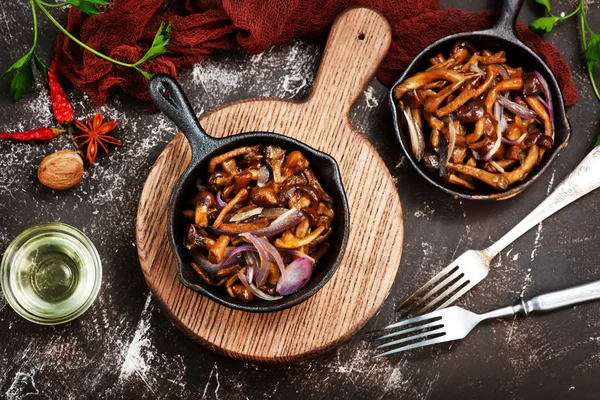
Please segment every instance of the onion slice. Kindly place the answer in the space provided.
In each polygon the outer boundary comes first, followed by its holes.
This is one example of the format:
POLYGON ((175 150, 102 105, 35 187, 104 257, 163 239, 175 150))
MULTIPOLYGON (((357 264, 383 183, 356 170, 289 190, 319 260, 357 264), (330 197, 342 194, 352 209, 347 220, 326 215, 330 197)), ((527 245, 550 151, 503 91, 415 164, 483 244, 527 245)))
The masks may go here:
POLYGON ((285 266, 282 258, 280 254, 277 250, 269 241, 264 238, 257 238, 258 241, 261 242, 264 248, 267 252, 271 258, 276 263, 280 270, 280 271, 282 275, 285 271, 285 266))
POLYGON ((253 244, 258 252, 260 260, 260 264, 256 267, 258 267, 256 275, 256 282, 258 286, 263 286, 266 282, 269 274, 270 268, 270 260, 269 255, 263 245, 258 239, 258 238, 248 233, 243 233, 239 235, 253 244))
MULTIPOLYGON (((298 258, 305 257, 310 259, 310 260, 313 264, 315 263, 315 259, 304 253, 296 249, 289 249, 277 248, 277 249, 281 255, 281 253, 292 255, 294 257, 298 258)), ((247 254, 249 253, 244 253, 247 254)))
POLYGON ((274 207, 276 208, 264 208, 261 214, 261 217, 271 218, 275 219, 289 210, 288 208, 274 207))
POLYGON ((410 107, 402 102, 400 102, 400 107, 404 115, 406 120, 410 138, 412 153, 419 162, 421 160, 424 154, 425 148, 425 139, 422 131, 417 125, 413 117, 410 107))
POLYGON ((537 98, 544 106, 547 110, 549 115, 549 119, 552 123, 554 118, 552 109, 547 102, 538 95, 537 98))
MULTIPOLYGON (((267 227, 245 232, 256 236, 265 237, 275 235, 282 232, 298 223, 299 219, 304 215, 304 211, 295 209, 292 209, 279 217, 268 226, 267 227), (281 218, 285 216, 285 218, 281 218)), ((214 234, 230 236, 237 236, 241 233, 238 231, 234 231, 218 229, 215 229, 209 226, 205 229, 214 234)))
POLYGON ((503 108, 497 100, 494 104, 494 116, 498 122, 497 127, 497 137, 496 141, 488 153, 485 154, 483 158, 484 161, 489 161, 500 147, 502 143, 502 134, 506 127, 507 123, 503 112, 503 108))
POLYGON ((218 264, 214 264, 209 261, 205 256, 201 255, 193 255, 194 261, 211 277, 215 275, 219 271, 224 268, 237 264, 241 261, 242 253, 246 251, 254 251, 254 246, 250 245, 243 245, 235 248, 224 258, 222 262, 218 264))
POLYGON ((256 296, 264 300, 270 301, 274 301, 279 300, 283 298, 283 296, 272 296, 266 293, 259 289, 254 285, 248 282, 245 275, 239 272, 238 273, 238 277, 244 286, 249 290, 256 296))
POLYGON ((256 215, 260 215, 262 213, 263 209, 262 207, 257 207, 253 209, 248 211, 233 215, 230 219, 229 217, 229 222, 237 222, 242 221, 256 215))
POLYGON ((446 163, 448 163, 451 159, 455 148, 457 132, 457 129, 455 124, 459 122, 452 120, 449 123, 449 132, 447 158, 446 163))
POLYGON ((266 164, 262 166, 262 167, 258 169, 257 186, 259 187, 265 187, 270 178, 270 171, 266 164))
POLYGON ((276 290, 279 295, 289 295, 298 291, 308 283, 312 274, 312 263, 306 256, 295 260, 287 266, 284 272, 277 283, 276 290))
POLYGON ((502 142, 513 146, 517 146, 519 145, 527 138, 528 134, 526 133, 525 133, 516 141, 511 141, 503 137, 502 138, 502 142))
POLYGON ((550 120, 552 123, 553 119, 553 106, 552 97, 549 86, 547 82, 540 72, 534 70, 534 74, 538 80, 539 80, 542 85, 543 90, 545 97, 545 102, 542 103, 545 105, 549 112, 550 120))
POLYGON ((502 95, 498 95, 497 98, 498 103, 516 115, 519 115, 523 119, 527 120, 536 118, 537 114, 533 111, 517 103, 510 100, 502 95))

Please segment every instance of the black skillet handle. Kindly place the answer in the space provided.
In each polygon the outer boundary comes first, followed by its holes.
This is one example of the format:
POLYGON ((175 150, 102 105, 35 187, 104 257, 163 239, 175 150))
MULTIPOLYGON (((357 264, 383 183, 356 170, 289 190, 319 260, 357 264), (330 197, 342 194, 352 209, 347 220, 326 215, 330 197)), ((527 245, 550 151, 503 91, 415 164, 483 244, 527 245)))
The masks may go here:
POLYGON ((206 133, 199 123, 197 118, 183 90, 176 80, 164 74, 158 74, 151 79, 149 85, 150 94, 155 104, 183 133, 186 137, 190 145, 192 152, 192 163, 209 149, 216 147, 218 141, 206 133))
POLYGON ((494 25, 490 30, 491 32, 508 40, 518 40, 516 34, 516 23, 519 12, 525 0, 503 0, 502 7, 498 19, 494 25))

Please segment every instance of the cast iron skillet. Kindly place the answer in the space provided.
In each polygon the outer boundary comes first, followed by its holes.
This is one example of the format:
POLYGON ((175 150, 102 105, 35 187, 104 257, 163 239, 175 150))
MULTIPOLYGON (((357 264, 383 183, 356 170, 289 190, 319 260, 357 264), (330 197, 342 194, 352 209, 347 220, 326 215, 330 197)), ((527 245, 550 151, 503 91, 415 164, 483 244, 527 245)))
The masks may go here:
POLYGON ((516 37, 516 22, 523 0, 504 0, 498 20, 494 26, 488 30, 455 34, 441 39, 428 46, 414 59, 400 78, 392 87, 389 93, 389 98, 397 137, 404 152, 411 163, 418 173, 437 188, 457 198, 476 200, 503 200, 516 195, 532 184, 547 168, 555 158, 561 149, 567 145, 571 135, 571 128, 566 113, 561 91, 555 77, 549 67, 541 60, 539 56, 516 37), (413 155, 411 149, 410 139, 407 133, 406 122, 393 96, 393 89, 407 78, 430 67, 429 59, 439 53, 448 54, 452 45, 461 40, 469 40, 479 49, 487 49, 493 52, 505 50, 509 64, 514 67, 522 66, 526 71, 538 70, 547 81, 551 91, 553 103, 555 140, 554 146, 544 154, 541 164, 532 171, 525 180, 511 186, 506 191, 498 192, 492 189, 475 192, 442 182, 438 177, 431 174, 427 171, 422 162, 417 161, 413 155))
POLYGON ((221 138, 215 138, 208 135, 200 125, 183 91, 176 81, 165 75, 157 75, 149 83, 150 93, 155 104, 185 135, 190 145, 192 152, 191 162, 177 182, 170 197, 167 228, 169 240, 176 259, 178 277, 184 285, 227 307, 250 312, 268 312, 279 311, 296 305, 306 300, 322 288, 333 275, 342 259, 348 239, 349 229, 349 210, 337 162, 329 155, 316 150, 294 139, 278 134, 266 132, 252 132, 221 138), (289 151, 298 150, 304 154, 326 192, 330 194, 334 200, 335 217, 332 226, 334 233, 330 240, 330 249, 320 261, 309 283, 299 291, 278 301, 266 301, 258 299, 248 303, 230 297, 222 287, 213 287, 204 282, 191 268, 191 258, 183 244, 186 223, 182 215, 183 205, 195 194, 197 178, 206 179, 206 166, 212 157, 241 146, 258 144, 267 145, 277 145, 289 151))

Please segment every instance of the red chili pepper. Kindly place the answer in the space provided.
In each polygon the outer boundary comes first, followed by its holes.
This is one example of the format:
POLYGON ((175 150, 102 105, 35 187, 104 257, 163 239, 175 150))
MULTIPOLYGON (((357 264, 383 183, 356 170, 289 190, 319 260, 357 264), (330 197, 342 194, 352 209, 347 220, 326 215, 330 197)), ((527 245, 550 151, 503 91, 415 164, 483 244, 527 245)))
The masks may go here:
POLYGON ((21 141, 38 140, 50 140, 64 131, 59 129, 51 128, 39 128, 24 132, 17 132, 13 133, 5 132, 0 132, 0 140, 5 139, 9 139, 21 141))
POLYGON ((74 121, 74 112, 72 106, 59 81, 56 72, 56 59, 54 59, 50 66, 48 74, 48 82, 50 90, 51 102, 53 111, 55 118, 60 125, 74 121))

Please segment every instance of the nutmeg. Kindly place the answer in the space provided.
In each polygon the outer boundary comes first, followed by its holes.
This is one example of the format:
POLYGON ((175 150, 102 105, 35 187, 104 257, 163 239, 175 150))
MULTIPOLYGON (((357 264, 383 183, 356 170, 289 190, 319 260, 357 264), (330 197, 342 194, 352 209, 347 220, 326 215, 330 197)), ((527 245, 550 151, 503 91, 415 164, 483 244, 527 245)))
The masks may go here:
POLYGON ((63 150, 54 153, 44 158, 38 168, 38 179, 44 185, 55 190, 65 190, 75 186, 82 180, 84 171, 84 164, 82 159, 76 151, 67 150, 63 150))

